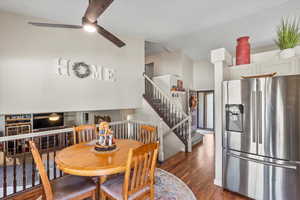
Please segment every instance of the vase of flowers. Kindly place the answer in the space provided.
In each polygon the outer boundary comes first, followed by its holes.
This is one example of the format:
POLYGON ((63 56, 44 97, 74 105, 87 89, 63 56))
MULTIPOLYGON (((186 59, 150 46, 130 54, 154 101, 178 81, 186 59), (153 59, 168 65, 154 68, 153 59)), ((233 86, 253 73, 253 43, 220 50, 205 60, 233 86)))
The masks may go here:
POLYGON ((295 56, 295 48, 300 42, 300 32, 299 23, 298 19, 285 19, 283 18, 281 23, 282 24, 278 26, 277 31, 277 38, 275 41, 276 45, 280 48, 280 58, 284 59, 289 58, 295 56))

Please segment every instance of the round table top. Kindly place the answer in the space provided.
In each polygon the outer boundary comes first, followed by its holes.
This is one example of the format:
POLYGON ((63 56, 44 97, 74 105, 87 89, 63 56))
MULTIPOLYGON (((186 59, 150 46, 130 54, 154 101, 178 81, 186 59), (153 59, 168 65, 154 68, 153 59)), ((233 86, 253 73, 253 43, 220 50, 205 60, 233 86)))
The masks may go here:
POLYGON ((137 141, 131 140, 116 140, 116 144, 119 150, 111 153, 97 153, 94 149, 94 145, 91 143, 82 143, 71 146, 61 150, 57 154, 55 161, 59 169, 68 174, 80 176, 98 176, 109 175, 119 173, 125 171, 128 154, 130 148, 136 148, 142 145, 142 143, 137 141))

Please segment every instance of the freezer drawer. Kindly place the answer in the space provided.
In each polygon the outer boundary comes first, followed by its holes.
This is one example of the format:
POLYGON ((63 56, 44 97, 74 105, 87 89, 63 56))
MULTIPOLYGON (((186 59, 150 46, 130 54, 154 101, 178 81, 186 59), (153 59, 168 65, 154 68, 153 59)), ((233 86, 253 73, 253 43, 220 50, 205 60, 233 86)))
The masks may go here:
POLYGON ((291 165, 280 162, 265 162, 262 160, 257 160, 253 158, 232 153, 228 152, 224 149, 223 155, 224 161, 223 173, 224 177, 223 182, 224 188, 225 188, 231 191, 236 192, 254 199, 261 200, 298 200, 300 196, 300 177, 299 166, 296 164, 291 165))

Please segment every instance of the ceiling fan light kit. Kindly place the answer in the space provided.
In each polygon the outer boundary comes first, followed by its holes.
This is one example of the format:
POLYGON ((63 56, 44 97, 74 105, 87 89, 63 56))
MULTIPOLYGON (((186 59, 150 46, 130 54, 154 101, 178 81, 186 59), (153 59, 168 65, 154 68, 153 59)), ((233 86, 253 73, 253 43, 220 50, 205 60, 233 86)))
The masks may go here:
POLYGON ((88 32, 93 33, 97 31, 97 21, 93 23, 89 21, 86 17, 83 17, 82 20, 83 29, 88 32))
POLYGON ((65 24, 57 24, 43 23, 29 22, 29 24, 40 27, 60 28, 79 29, 83 29, 88 32, 92 33, 97 32, 104 37, 120 48, 126 45, 126 44, 114 35, 102 27, 97 24, 97 20, 102 13, 106 10, 113 1, 114 0, 89 0, 89 5, 82 20, 82 26, 65 24))

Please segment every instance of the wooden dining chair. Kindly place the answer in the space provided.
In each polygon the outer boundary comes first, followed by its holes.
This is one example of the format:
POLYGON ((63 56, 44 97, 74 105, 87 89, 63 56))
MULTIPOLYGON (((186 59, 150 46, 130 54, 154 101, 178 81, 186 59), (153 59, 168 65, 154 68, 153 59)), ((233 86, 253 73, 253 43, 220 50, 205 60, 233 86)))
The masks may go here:
POLYGON ((142 125, 144 126, 141 126, 141 132, 140 136, 139 141, 145 144, 156 143, 157 141, 157 128, 153 126, 146 125, 142 125))
POLYGON ((144 199, 148 197, 152 200, 154 200, 154 176, 156 165, 158 150, 158 143, 153 143, 151 144, 146 144, 138 148, 134 149, 130 149, 128 156, 125 174, 115 177, 107 181, 101 185, 102 198, 105 200, 109 199, 116 200, 133 200, 144 199))
POLYGON ((97 130, 96 125, 81 125, 73 128, 73 132, 74 144, 85 142, 88 142, 97 138, 97 130))
POLYGON ((72 176, 70 175, 64 176, 50 183, 49 179, 42 160, 37 148, 33 141, 29 141, 30 148, 36 165, 39 172, 41 178, 46 200, 80 200, 88 198, 92 198, 92 200, 96 200, 96 184, 90 179, 86 177, 72 176))

